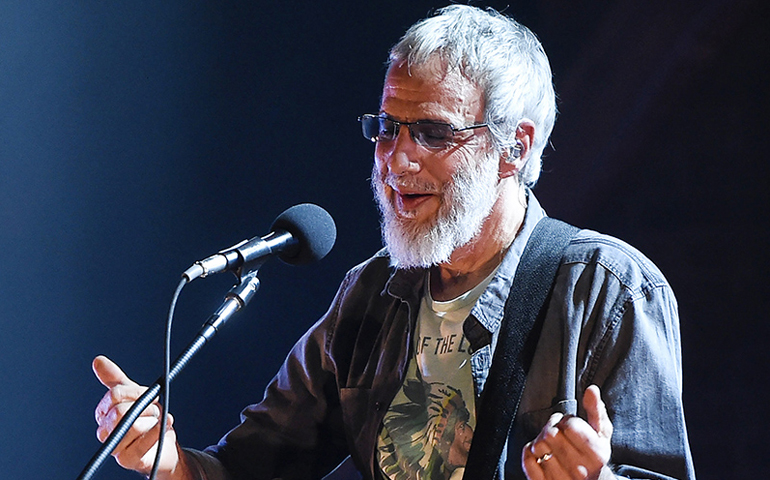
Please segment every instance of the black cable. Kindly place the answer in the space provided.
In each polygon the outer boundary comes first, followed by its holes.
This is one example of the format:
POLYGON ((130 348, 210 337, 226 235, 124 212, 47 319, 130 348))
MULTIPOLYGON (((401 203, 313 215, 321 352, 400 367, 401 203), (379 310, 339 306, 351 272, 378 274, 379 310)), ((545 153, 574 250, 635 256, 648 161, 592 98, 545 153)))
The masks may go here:
POLYGON ((171 359, 170 355, 171 345, 171 333, 174 313, 177 301, 183 288, 188 282, 187 276, 183 276, 172 298, 166 323, 164 355, 164 369, 162 386, 160 394, 162 397, 162 408, 160 418, 160 428, 158 445, 149 480, 155 480, 157 475, 160 464, 164 442, 164 438, 167 431, 167 423, 169 408, 169 396, 171 359))

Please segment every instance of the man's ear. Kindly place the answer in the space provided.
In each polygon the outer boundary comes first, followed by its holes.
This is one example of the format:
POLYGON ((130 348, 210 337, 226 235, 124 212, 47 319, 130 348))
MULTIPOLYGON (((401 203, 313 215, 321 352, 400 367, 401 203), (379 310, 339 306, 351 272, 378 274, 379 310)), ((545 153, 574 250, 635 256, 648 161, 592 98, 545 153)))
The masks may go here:
POLYGON ((501 179, 517 175, 525 165, 528 160, 534 138, 535 128, 534 122, 528 119, 522 119, 516 129, 516 144, 502 153, 500 159, 499 175, 501 179))

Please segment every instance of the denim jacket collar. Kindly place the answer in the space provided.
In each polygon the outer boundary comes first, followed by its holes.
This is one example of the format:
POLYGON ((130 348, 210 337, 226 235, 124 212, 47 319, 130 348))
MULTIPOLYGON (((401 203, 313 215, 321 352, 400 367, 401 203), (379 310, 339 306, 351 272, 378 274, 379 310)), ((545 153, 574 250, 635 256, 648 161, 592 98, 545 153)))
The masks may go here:
POLYGON ((510 290, 518 265, 527 242, 539 220, 547 215, 533 194, 527 189, 528 204, 523 223, 513 242, 509 248, 495 276, 472 309, 471 314, 490 334, 495 335, 499 329, 504 315, 504 306, 510 290))

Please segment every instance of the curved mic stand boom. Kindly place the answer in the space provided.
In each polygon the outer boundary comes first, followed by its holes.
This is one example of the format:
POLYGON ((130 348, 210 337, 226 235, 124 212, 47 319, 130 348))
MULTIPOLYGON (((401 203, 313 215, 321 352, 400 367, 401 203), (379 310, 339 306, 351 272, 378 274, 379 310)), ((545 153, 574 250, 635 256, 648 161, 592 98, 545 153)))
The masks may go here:
MULTIPOLYGON (((170 383, 189 361, 217 332, 232 316, 249 302, 259 288, 259 280, 256 275, 258 266, 250 265, 250 269, 243 269, 248 272, 240 277, 240 282, 229 291, 220 307, 203 325, 195 338, 172 364, 168 377, 170 383)), ((79 475, 78 480, 90 480, 102 464, 117 446, 140 415, 159 395, 164 379, 162 376, 136 401, 79 475)))

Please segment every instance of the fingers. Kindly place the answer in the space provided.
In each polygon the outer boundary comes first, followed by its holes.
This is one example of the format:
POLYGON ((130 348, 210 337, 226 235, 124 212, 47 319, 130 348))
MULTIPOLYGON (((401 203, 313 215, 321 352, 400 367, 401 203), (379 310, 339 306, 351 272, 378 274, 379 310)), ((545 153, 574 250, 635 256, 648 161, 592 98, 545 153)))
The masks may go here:
POLYGON ((584 396, 584 407, 586 411, 586 420, 573 416, 565 416, 558 413, 551 416, 536 439, 526 445, 522 453, 522 466, 530 480, 573 479, 596 478, 609 461, 611 452, 612 425, 598 387, 590 386, 584 396))
POLYGON ((525 471, 531 480, 550 479, 585 479, 589 471, 584 460, 562 431, 574 417, 564 416, 560 412, 552 415, 536 439, 525 447, 522 457, 522 463, 525 471))
POLYGON ((609 439, 612 435, 613 427, 608 415, 606 407, 601 398, 601 393, 599 387, 595 385, 589 386, 584 394, 583 403, 589 425, 601 436, 609 439))
MULTIPOLYGON (((110 424, 114 425, 122 418, 122 414, 117 418, 108 416, 109 413, 115 406, 126 403, 131 404, 141 396, 146 391, 146 387, 141 386, 132 381, 117 365, 106 357, 102 356, 98 356, 94 360, 92 364, 93 371, 101 383, 109 389, 98 404, 95 410, 95 416, 97 424, 104 426, 110 424)), ((125 413, 128 408, 123 408, 121 413, 125 413)), ((156 403, 156 409, 159 409, 156 403)), ((148 413, 152 414, 152 410, 148 413)))
POLYGON ((522 468, 529 480, 545 480, 545 470, 541 468, 541 464, 550 461, 551 458, 541 457, 537 456, 537 454, 533 453, 533 441, 524 446, 522 453, 522 468))
MULTIPOLYGON (((104 442, 137 399, 146 391, 146 387, 141 386, 132 381, 114 362, 103 356, 99 356, 94 359, 92 366, 95 374, 101 383, 109 388, 95 408, 95 419, 98 426, 96 433, 98 439, 104 442)), ((136 438, 155 426, 162 410, 157 401, 150 405, 144 410, 116 449, 117 451, 126 446, 136 438)))
POLYGON ((538 480, 572 478, 568 473, 559 456, 551 451, 549 446, 543 442, 532 441, 523 448, 522 459, 522 467, 526 475, 529 480, 538 480))
MULTIPOLYGON (((136 401, 147 389, 131 380, 115 363, 103 356, 97 356, 91 366, 97 378, 108 390, 95 408, 95 418, 98 425, 96 433, 98 439, 104 442, 109 436, 136 401)), ((121 466, 146 474, 150 473, 154 459, 160 432, 160 419, 162 408, 156 400, 146 408, 133 423, 112 453, 121 466)), ((176 443, 176 435, 173 429, 173 417, 168 415, 168 430, 166 434, 163 454, 161 460, 161 471, 172 472, 178 463, 179 455, 176 443)))
MULTIPOLYGON (((147 388, 138 386, 131 387, 117 386, 107 391, 97 405, 95 412, 96 423, 101 425, 104 421, 111 409, 120 404, 128 404, 129 408, 144 392, 147 388)), ((160 408, 156 402, 147 408, 152 408, 154 404, 156 410, 160 408)), ((126 408, 122 413, 125 413, 126 408)))
MULTIPOLYGON (((122 467, 138 471, 145 474, 149 473, 154 459, 160 432, 160 421, 161 408, 155 403, 147 407, 134 422, 112 452, 112 455, 122 467)), ((100 419, 100 423, 97 429, 97 438, 103 442, 107 439, 122 418, 132 406, 133 402, 124 402, 114 406, 100 419)), ((176 436, 173 430, 174 417, 169 413, 167 423, 166 445, 174 445, 176 441, 176 436)), ((170 460, 172 465, 176 463, 176 457, 170 460)), ((164 456, 167 455, 165 445, 164 447, 164 456)))
POLYGON ((531 479, 560 478, 565 478, 566 473, 561 463, 556 454, 556 446, 558 442, 559 430, 557 426, 564 418, 563 414, 559 413, 554 413, 549 419, 539 435, 536 439, 525 447, 522 460, 526 471, 531 479))
POLYGON ((130 385, 136 385, 117 365, 105 356, 100 355, 95 358, 92 363, 92 368, 97 378, 105 387, 110 388, 121 384, 130 385))
MULTIPOLYGON (((118 464, 125 468, 135 470, 147 474, 151 470, 155 457, 158 445, 160 430, 160 424, 157 418, 144 417, 136 420, 136 428, 132 428, 129 433, 112 453, 118 464)), ((176 434, 172 427, 174 419, 169 415, 164 445, 164 451, 161 460, 161 466, 168 465, 176 463, 176 434)))
MULTIPOLYGON (((97 413, 97 438, 102 442, 106 439, 128 411, 133 406, 133 402, 121 402, 110 407, 102 414, 97 413)), ((160 416, 161 412, 161 406, 156 402, 147 407, 140 415, 135 422, 133 428, 143 432, 153 427, 160 416)), ((109 393, 104 397, 109 397, 109 393)))
POLYGON ((590 473, 597 472, 609 461, 611 450, 609 439, 600 437, 587 422, 578 417, 568 417, 557 425, 560 435, 566 441, 554 444, 554 455, 558 456, 574 466, 573 471, 582 475, 577 478, 583 478, 590 473))

